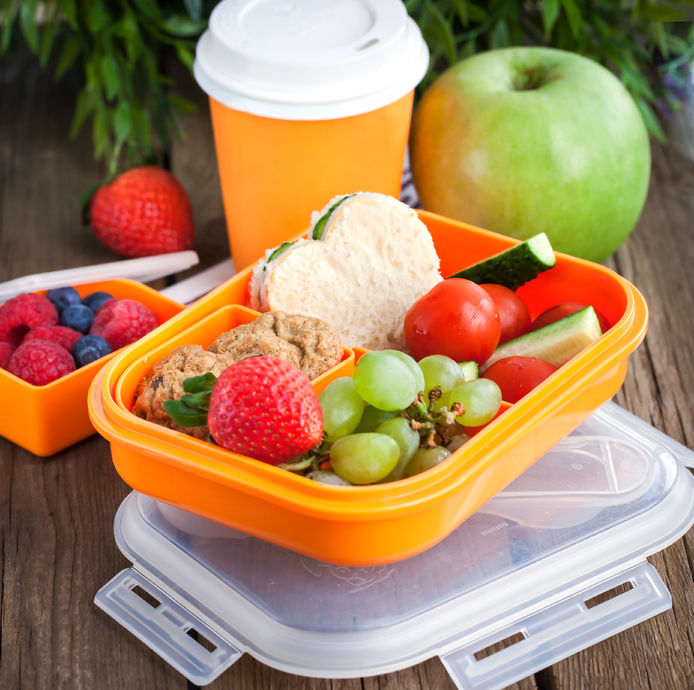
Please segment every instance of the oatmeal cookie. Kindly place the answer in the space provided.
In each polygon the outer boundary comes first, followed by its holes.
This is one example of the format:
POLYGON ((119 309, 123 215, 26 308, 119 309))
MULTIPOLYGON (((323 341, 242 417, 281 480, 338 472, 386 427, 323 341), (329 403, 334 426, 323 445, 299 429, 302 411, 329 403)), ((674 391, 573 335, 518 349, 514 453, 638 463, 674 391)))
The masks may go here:
POLYGON ((183 382, 186 378, 201 375, 209 371, 217 376, 234 361, 227 356, 204 350, 200 345, 186 345, 176 349, 163 359, 154 364, 150 372, 140 383, 136 392, 133 413, 147 420, 188 434, 205 440, 209 434, 207 426, 183 428, 175 424, 166 411, 163 404, 165 400, 179 399, 184 395, 183 382))
POLYGON ((312 380, 339 362, 342 356, 342 346, 340 338, 336 331, 321 319, 275 311, 263 314, 251 323, 239 326, 221 335, 209 348, 210 352, 229 355, 236 361, 252 355, 271 355, 279 357, 295 365, 312 380))

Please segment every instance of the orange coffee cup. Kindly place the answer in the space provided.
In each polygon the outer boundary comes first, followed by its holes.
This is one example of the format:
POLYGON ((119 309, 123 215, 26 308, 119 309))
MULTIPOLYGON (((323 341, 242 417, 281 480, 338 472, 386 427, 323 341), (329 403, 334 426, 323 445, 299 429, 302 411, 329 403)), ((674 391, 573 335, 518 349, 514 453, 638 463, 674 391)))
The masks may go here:
POLYGON ((322 208, 332 197, 345 192, 372 191, 398 196, 408 136, 414 89, 428 66, 428 51, 418 29, 399 0, 332 0, 329 4, 306 0, 283 3, 225 0, 212 11, 208 30, 201 37, 196 52, 195 77, 209 97, 218 166, 232 258, 238 271, 265 254, 266 250, 301 232, 310 222, 311 213, 322 208))

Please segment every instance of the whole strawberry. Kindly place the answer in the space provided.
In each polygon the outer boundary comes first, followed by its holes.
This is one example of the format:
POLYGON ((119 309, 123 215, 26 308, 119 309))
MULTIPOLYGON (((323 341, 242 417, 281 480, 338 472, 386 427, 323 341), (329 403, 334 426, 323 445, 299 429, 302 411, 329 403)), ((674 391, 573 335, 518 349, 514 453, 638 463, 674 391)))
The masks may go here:
POLYGON ((231 364, 216 378, 210 373, 184 381, 184 390, 188 393, 179 400, 169 400, 164 403, 165 409, 180 426, 198 426, 208 423, 211 435, 217 444, 229 450, 275 465, 295 459, 317 445, 322 439, 323 430, 321 405, 308 377, 292 364, 273 356, 253 356, 231 364))
POLYGON ((139 257, 192 249, 194 245, 194 222, 189 197, 180 182, 168 171, 152 166, 143 166, 126 171, 96 191, 90 205, 90 222, 95 235, 106 247, 123 256, 130 257, 139 257))

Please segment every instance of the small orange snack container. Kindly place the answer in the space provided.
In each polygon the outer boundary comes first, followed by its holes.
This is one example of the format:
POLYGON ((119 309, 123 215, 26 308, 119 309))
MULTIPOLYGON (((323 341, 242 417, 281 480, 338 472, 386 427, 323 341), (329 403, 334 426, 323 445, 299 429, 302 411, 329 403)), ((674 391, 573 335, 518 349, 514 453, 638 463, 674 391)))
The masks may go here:
POLYGON ((209 27, 198 42, 194 70, 196 81, 209 97, 218 168, 232 257, 239 270, 294 233, 314 209, 320 208, 339 189, 367 190, 398 196, 412 110, 414 89, 428 68, 428 49, 415 22, 409 18, 401 0, 352 0, 343 3, 299 1, 287 3, 259 3, 252 0, 222 0, 211 13, 209 27))
MULTIPOLYGON (((245 269, 171 320, 112 359, 96 376, 89 392, 89 409, 94 426, 111 444, 113 462, 121 477, 135 490, 172 505, 322 561, 349 566, 369 566, 401 560, 425 550, 440 541, 614 395, 624 381, 628 357, 646 335, 647 308, 642 296, 629 282, 603 266, 557 253, 557 264, 518 290, 534 317, 559 301, 590 303, 610 321, 610 329, 522 399, 506 409, 442 463, 424 473, 394 482, 352 488, 322 484, 138 418, 130 411, 136 387, 151 365, 177 346, 190 343, 209 345, 222 331, 253 318, 256 313, 242 306, 251 271, 245 269)), ((425 212, 418 213, 430 231, 441 262, 444 277, 517 244, 516 240, 425 212)), ((361 350, 346 351, 342 362, 313 382, 317 392, 337 376, 350 376, 361 350)))
MULTIPOLYGON (((0 369, 0 435, 38 456, 50 456, 95 433, 87 408, 87 394, 92 380, 99 369, 117 353, 111 353, 46 385, 38 386, 26 382, 4 369, 0 369)), ((183 306, 143 284, 127 279, 115 279, 106 281, 74 286, 82 297, 96 291, 104 291, 119 299, 131 299, 139 301, 151 309, 161 323, 181 311, 183 306)))

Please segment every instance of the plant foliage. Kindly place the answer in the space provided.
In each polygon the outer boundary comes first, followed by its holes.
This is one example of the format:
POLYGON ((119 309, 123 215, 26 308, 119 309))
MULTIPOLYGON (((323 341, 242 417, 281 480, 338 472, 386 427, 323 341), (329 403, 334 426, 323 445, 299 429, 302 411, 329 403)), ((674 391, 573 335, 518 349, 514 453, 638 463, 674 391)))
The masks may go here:
MULTIPOLYGON (((121 167, 159 158, 179 133, 183 116, 195 106, 177 94, 165 69, 164 55, 171 54, 191 69, 195 45, 217 0, 181 0, 161 3, 154 0, 1 0, 0 53, 5 53, 20 34, 43 65, 59 80, 69 72, 77 77, 78 88, 71 134, 75 135, 91 120, 95 158, 106 161, 111 174, 121 167)), ((420 93, 439 73, 462 58, 479 51, 515 45, 545 45, 581 53, 611 68, 631 92, 651 133, 660 140, 665 140, 659 117, 675 108, 692 90, 690 67, 694 58, 694 28, 690 20, 694 11, 694 0, 671 2, 652 0, 496 0, 473 2, 466 0, 405 0, 406 7, 421 29, 432 53, 429 71, 419 88, 420 93)))

